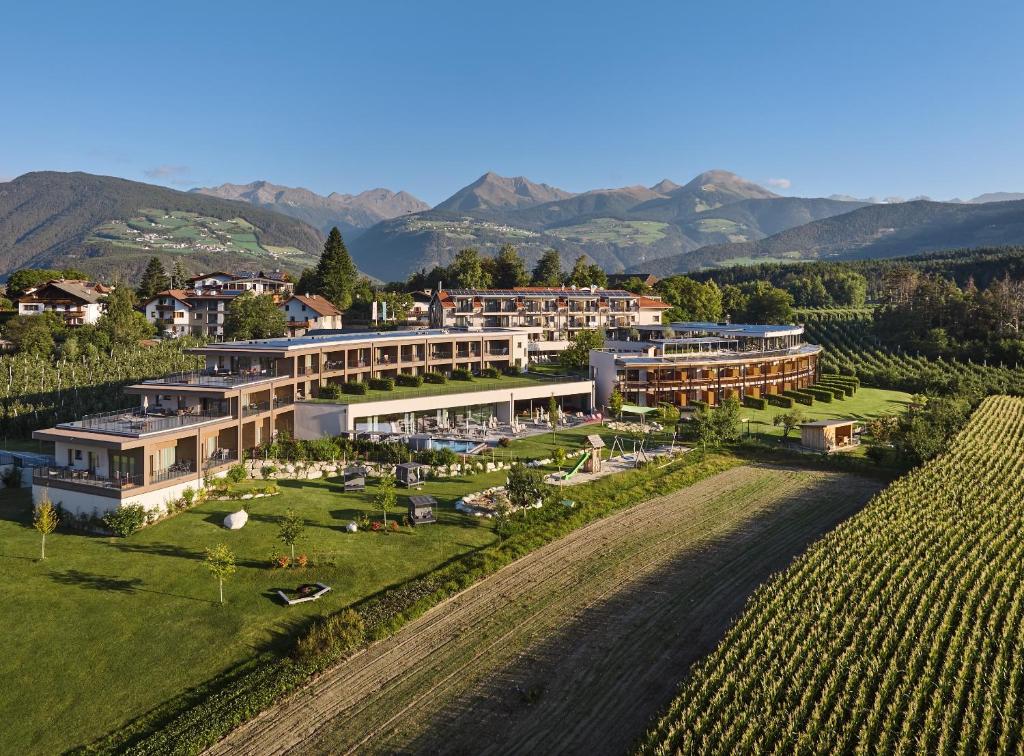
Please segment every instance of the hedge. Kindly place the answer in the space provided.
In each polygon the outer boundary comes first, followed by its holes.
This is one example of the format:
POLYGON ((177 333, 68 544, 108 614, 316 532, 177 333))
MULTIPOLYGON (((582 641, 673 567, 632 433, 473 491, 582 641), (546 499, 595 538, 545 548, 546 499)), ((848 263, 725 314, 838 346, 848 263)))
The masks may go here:
POLYGON ((742 400, 743 406, 753 409, 764 410, 768 408, 768 403, 766 399, 749 395, 744 395, 742 400))
POLYGON ((818 390, 823 390, 832 394, 835 399, 843 400, 847 397, 852 395, 852 388, 835 384, 825 383, 818 383, 811 387, 818 390))
POLYGON ((497 368, 491 367, 485 367, 480 370, 480 376, 484 378, 498 378, 501 376, 501 372, 497 368))
POLYGON ((787 390, 782 392, 782 395, 792 398, 795 402, 809 406, 813 406, 814 401, 814 397, 813 395, 800 390, 787 390))
POLYGON ((473 374, 469 369, 463 368, 456 368, 451 371, 451 379, 462 381, 469 381, 473 380, 473 374))
POLYGON ((438 384, 442 384, 447 383, 447 377, 443 373, 430 371, 423 374, 422 378, 425 383, 438 384))
POLYGON ((766 398, 769 404, 783 408, 793 408, 794 401, 791 397, 777 394, 768 394, 766 398))
POLYGON ((409 387, 419 387, 423 385, 424 379, 422 375, 398 374, 395 378, 395 385, 409 387))
POLYGON ((320 386, 318 390, 318 398, 327 399, 335 399, 339 398, 342 392, 341 386, 337 383, 329 382, 320 386))
POLYGON ((368 384, 371 389, 382 391, 392 391, 395 386, 395 382, 393 378, 389 377, 383 377, 379 378, 370 378, 368 384))
POLYGON ((710 405, 706 402, 699 400, 690 400, 687 405, 704 411, 708 410, 710 405))
POLYGON ((832 403, 835 397, 832 391, 820 388, 808 387, 801 391, 801 393, 808 394, 813 397, 813 399, 826 403, 832 403))
POLYGON ((367 384, 359 382, 352 381, 342 384, 342 391, 347 394, 365 395, 367 392, 367 384))

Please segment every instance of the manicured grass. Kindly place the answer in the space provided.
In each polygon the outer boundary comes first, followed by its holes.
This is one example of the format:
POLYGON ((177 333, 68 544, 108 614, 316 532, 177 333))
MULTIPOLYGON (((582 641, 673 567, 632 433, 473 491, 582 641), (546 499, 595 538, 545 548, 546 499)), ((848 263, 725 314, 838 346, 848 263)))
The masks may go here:
MULTIPOLYGON (((392 391, 385 391, 368 389, 366 394, 343 394, 337 399, 315 399, 310 401, 321 403, 356 403, 392 400, 439 395, 445 395, 539 385, 559 381, 586 380, 582 378, 544 378, 533 375, 517 375, 494 378, 475 377, 472 381, 451 380, 443 384, 426 383, 418 387, 396 385, 392 391)), ((539 400, 538 406, 543 405, 543 400, 539 400)))
MULTIPOLYGON (((906 409, 912 396, 904 392, 861 387, 853 396, 827 403, 816 401, 810 407, 796 403, 793 409, 800 409, 809 420, 842 419, 865 420, 884 415, 902 414, 906 409)), ((750 435, 774 436, 781 437, 783 432, 782 427, 772 425, 773 419, 776 415, 790 411, 770 404, 767 410, 756 410, 745 407, 741 409, 741 417, 750 420, 750 435)), ((790 439, 799 438, 799 430, 790 432, 790 439)))
MULTIPOLYGON (((423 491, 440 499, 439 523, 392 534, 343 532, 344 525, 364 512, 380 518, 372 506, 373 486, 364 494, 344 494, 334 481, 282 482, 280 496, 247 501, 251 520, 241 531, 226 531, 220 526, 225 515, 239 508, 240 502, 208 502, 124 539, 59 533, 48 536, 46 562, 39 562, 39 535, 28 526, 30 502, 28 490, 0 491, 0 588, 9 630, 0 664, 0 721, 6 722, 3 751, 14 753, 53 753, 89 741, 282 639, 311 617, 331 612, 394 584, 402 582, 495 540, 490 521, 457 514, 450 504, 460 494, 504 481, 502 472, 426 484, 423 491), (303 570, 270 570, 270 555, 288 551, 277 539, 276 517, 289 505, 302 513, 308 525, 296 551, 308 553, 313 566, 303 570), (217 605, 216 584, 203 565, 205 547, 226 542, 236 554, 239 570, 225 585, 226 605, 217 605), (320 580, 334 589, 316 603, 283 608, 272 591, 320 580)), ((397 517, 402 517, 407 492, 401 491, 397 517)))

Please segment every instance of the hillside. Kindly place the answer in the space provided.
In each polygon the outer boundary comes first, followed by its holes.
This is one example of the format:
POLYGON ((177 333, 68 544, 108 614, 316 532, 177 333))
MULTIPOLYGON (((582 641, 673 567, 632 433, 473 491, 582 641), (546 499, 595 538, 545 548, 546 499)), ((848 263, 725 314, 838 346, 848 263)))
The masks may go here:
POLYGON ((785 230, 763 239, 736 243, 709 245, 689 253, 663 259, 644 267, 662 275, 728 263, 830 258, 835 259, 884 258, 952 248, 991 247, 1024 243, 1024 201, 975 204, 917 201, 908 203, 868 205, 849 213, 818 220, 785 230))
POLYGON ((323 240, 318 231, 301 221, 252 205, 116 178, 80 173, 34 172, 0 185, 0 277, 22 267, 75 267, 107 279, 117 275, 136 276, 154 253, 170 265, 176 257, 185 257, 189 270, 225 268, 234 269, 276 268, 297 271, 316 260, 323 240))
POLYGON ((396 192, 382 188, 368 190, 355 195, 335 192, 324 196, 303 188, 294 188, 256 180, 248 184, 223 184, 215 187, 195 188, 192 192, 221 198, 241 201, 278 212, 306 222, 325 234, 336 225, 348 240, 353 239, 365 230, 380 221, 412 213, 428 210, 430 206, 405 191, 396 192))
POLYGON ((359 266, 383 279, 401 278, 416 270, 449 263, 460 248, 473 247, 492 255, 505 243, 514 243, 529 263, 550 248, 558 249, 566 266, 583 253, 611 272, 645 266, 651 261, 676 256, 710 244, 758 240, 787 228, 863 207, 863 203, 782 197, 726 171, 706 171, 683 186, 666 179, 651 187, 635 186, 596 190, 573 194, 522 178, 503 178, 489 172, 431 210, 383 221, 352 242, 351 249, 359 266))

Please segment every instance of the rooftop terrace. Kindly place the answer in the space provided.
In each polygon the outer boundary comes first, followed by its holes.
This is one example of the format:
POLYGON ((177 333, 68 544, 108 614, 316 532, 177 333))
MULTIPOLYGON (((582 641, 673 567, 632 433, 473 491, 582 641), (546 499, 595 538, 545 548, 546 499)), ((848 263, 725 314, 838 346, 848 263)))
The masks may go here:
POLYGON ((196 350, 206 353, 264 350, 271 351, 282 351, 335 346, 346 346, 360 343, 398 341, 402 340, 468 336, 505 336, 519 333, 515 329, 499 328, 446 328, 442 329, 411 329, 395 331, 342 333, 338 332, 313 333, 300 336, 225 342, 211 344, 196 350))
POLYGON ((193 414, 161 411, 137 406, 131 408, 83 416, 80 420, 57 424, 57 428, 79 430, 135 437, 180 429, 213 421, 224 419, 228 415, 193 414))

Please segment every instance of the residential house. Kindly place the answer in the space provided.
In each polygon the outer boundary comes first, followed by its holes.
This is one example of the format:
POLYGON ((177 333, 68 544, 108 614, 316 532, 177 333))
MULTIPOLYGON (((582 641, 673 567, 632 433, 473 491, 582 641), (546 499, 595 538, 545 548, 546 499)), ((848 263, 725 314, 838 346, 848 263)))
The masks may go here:
POLYGON ((34 315, 46 312, 53 312, 63 317, 68 327, 95 323, 106 309, 103 300, 113 289, 102 284, 87 281, 58 279, 49 281, 31 289, 17 299, 18 315, 34 315))
POLYGON ((295 336, 304 334, 308 331, 316 329, 342 329, 342 312, 336 308, 334 304, 320 295, 293 295, 279 305, 285 315, 289 334, 295 336))

